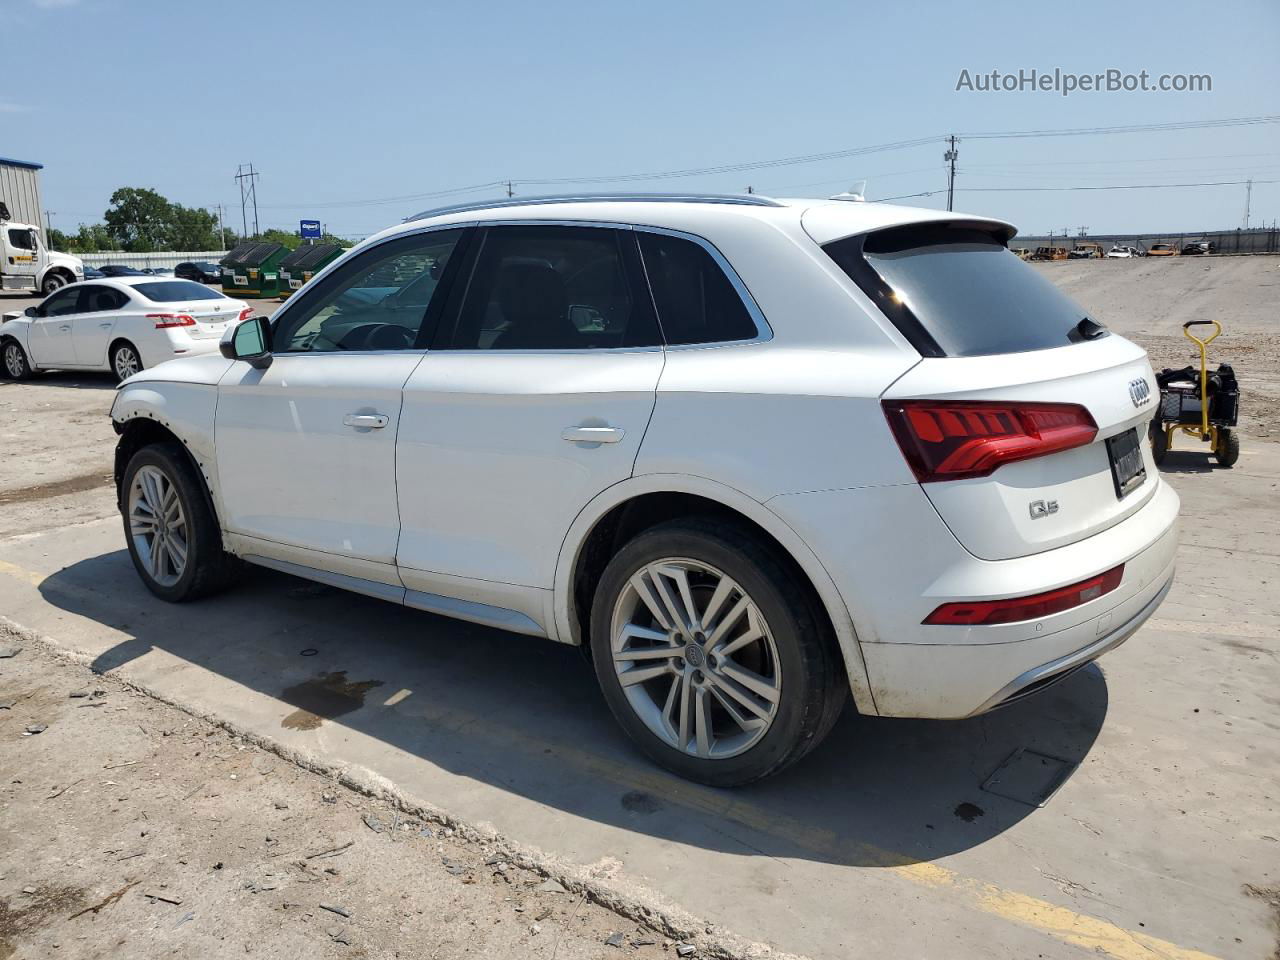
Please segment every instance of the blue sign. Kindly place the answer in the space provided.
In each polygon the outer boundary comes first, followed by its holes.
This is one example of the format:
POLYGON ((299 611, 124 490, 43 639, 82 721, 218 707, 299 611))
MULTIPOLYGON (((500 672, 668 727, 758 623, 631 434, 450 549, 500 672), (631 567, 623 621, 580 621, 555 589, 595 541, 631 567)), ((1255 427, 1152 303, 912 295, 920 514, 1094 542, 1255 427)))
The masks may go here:
POLYGON ((321 223, 317 220, 300 220, 300 237, 303 239, 320 239, 322 235, 321 232, 321 223))

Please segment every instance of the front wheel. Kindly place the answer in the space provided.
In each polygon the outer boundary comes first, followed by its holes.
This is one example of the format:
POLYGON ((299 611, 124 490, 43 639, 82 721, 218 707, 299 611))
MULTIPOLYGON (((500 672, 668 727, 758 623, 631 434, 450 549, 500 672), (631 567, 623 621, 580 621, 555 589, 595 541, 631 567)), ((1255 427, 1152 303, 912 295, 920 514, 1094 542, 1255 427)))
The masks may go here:
POLYGON ((123 522, 130 557, 145 586, 158 597, 171 602, 181 602, 212 594, 230 584, 238 569, 238 560, 223 551, 218 525, 201 486, 201 481, 182 448, 175 443, 162 443, 141 448, 130 460, 124 473, 121 502, 123 522))
POLYGON ((1236 430, 1229 428, 1223 428, 1218 431, 1217 442, 1214 452, 1217 460, 1222 467, 1231 468, 1238 460, 1240 453, 1240 439, 1236 430))
POLYGON ((118 381, 123 381, 144 369, 136 347, 126 341, 122 341, 113 346, 110 359, 111 367, 118 381))
POLYGON ((68 279, 62 274, 58 272, 53 272, 48 275, 43 282, 41 289, 43 293, 46 297, 69 283, 68 279))
POLYGON ((590 639, 596 675, 615 718, 648 757, 685 778, 720 787, 746 784, 782 770, 808 753, 831 729, 847 698, 847 682, 834 636, 813 592, 791 565, 742 527, 709 518, 664 523, 640 534, 617 553, 603 572, 592 606, 590 639))
POLYGON ((0 357, 2 357, 4 375, 8 378, 14 380, 25 380, 31 378, 32 370, 24 350, 16 340, 9 339, 0 344, 0 357))

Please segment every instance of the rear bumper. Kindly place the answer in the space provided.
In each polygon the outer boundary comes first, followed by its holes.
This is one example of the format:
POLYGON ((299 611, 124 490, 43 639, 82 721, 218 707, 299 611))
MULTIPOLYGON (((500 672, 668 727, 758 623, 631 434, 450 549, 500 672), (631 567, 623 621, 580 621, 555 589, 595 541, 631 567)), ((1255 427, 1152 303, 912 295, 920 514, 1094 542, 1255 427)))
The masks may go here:
POLYGON ((1082 667, 1130 637, 1160 605, 1172 582, 1177 541, 1178 496, 1164 481, 1142 509, 1115 526, 1083 541, 1018 559, 983 561, 964 551, 915 487, 872 488, 781 497, 770 502, 816 551, 842 593, 856 629, 876 712, 884 717, 961 718, 981 713, 1032 693, 1082 667), (991 626, 925 625, 921 621, 942 602, 1031 595, 1086 579, 1122 563, 1126 566, 1118 588, 1084 605, 1037 620, 991 626))
POLYGON ((143 366, 148 369, 169 360, 219 352, 220 337, 195 339, 178 329, 167 331, 168 336, 164 338, 150 338, 139 347, 143 366))

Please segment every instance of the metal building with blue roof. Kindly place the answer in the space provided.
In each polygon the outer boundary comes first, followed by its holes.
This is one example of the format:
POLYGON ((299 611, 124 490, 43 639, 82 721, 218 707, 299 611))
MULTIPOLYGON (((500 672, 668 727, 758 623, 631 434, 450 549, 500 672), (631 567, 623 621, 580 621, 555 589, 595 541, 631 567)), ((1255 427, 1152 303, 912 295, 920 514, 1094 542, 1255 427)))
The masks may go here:
POLYGON ((44 168, 42 164, 29 161, 0 157, 0 200, 8 207, 10 220, 29 224, 40 228, 43 236, 45 224, 44 208, 40 188, 39 171, 44 168))

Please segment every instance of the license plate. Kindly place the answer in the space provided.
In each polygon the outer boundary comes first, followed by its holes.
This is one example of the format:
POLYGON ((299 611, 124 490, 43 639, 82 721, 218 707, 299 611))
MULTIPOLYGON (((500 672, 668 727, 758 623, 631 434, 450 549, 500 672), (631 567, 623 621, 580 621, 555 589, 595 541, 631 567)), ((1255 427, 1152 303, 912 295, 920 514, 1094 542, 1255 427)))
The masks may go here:
POLYGON ((1117 498, 1122 499, 1128 494, 1143 484, 1146 478, 1146 472, 1137 428, 1131 428, 1123 433, 1107 439, 1106 444, 1117 498))

